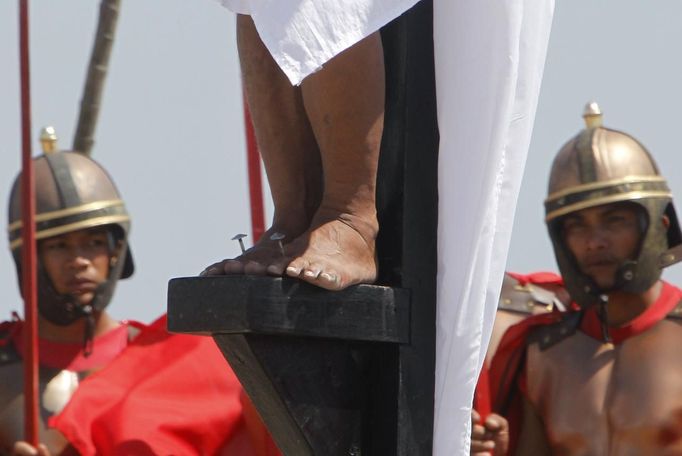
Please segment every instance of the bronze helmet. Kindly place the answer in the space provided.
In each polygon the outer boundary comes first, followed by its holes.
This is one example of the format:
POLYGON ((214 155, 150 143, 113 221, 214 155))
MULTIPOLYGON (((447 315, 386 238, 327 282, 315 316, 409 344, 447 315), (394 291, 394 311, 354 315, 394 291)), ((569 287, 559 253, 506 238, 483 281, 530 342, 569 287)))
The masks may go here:
POLYGON ((657 165, 645 147, 630 135, 601 126, 602 114, 597 104, 593 102, 586 106, 584 116, 587 126, 561 148, 554 160, 550 175, 548 195, 545 201, 546 221, 558 264, 568 290, 575 301, 584 306, 593 304, 599 295, 612 290, 600 290, 589 276, 581 272, 563 240, 561 230, 563 216, 587 208, 618 202, 630 202, 639 206, 643 215, 642 234, 637 257, 625 262, 618 269, 614 289, 635 293, 646 291, 660 278, 661 268, 675 261, 670 249, 682 244, 682 236, 672 201, 672 195, 665 179, 660 175, 657 165), (661 224, 652 222, 660 219, 666 214, 671 224, 667 230, 661 224))
MULTIPOLYGON (((99 286, 91 304, 85 310, 74 304, 72 297, 58 294, 38 260, 38 308, 41 315, 55 324, 66 325, 95 311, 103 309, 109 303, 118 279, 130 277, 135 269, 127 240, 130 227, 130 218, 111 177, 98 163, 84 155, 76 152, 64 151, 47 153, 34 159, 36 205, 36 239, 39 240, 83 229, 107 226, 112 253, 116 250, 117 261, 112 261, 107 280, 99 286)), ((21 250, 22 242, 21 197, 20 174, 15 180, 11 193, 9 207, 9 240, 21 285, 21 250)))

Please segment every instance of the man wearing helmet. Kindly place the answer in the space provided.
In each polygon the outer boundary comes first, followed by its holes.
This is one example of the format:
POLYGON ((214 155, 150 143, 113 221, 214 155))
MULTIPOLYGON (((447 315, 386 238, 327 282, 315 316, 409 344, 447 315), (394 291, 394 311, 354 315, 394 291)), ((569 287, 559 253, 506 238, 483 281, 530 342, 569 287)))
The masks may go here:
MULTIPOLYGON (((682 362, 678 352, 682 337, 682 290, 660 279, 662 268, 677 261, 682 238, 667 184, 647 150, 630 135, 602 127, 599 107, 593 103, 588 105, 585 116, 587 127, 565 145, 554 160, 546 202, 546 220, 565 287, 580 310, 532 317, 507 330, 492 362, 491 375, 492 392, 497 392, 493 408, 509 420, 511 454, 669 454, 682 448, 682 362)), ((484 439, 495 440, 493 431, 484 439)), ((473 448, 482 450, 480 439, 473 448)))
MULTIPOLYGON (((129 217, 112 181, 103 169, 90 159, 77 153, 55 152, 34 160, 36 191, 36 237, 38 241, 38 315, 41 367, 39 383, 40 389, 41 440, 54 450, 62 447, 67 443, 58 433, 45 427, 48 417, 60 411, 86 375, 103 367, 121 353, 136 330, 111 318, 105 310, 119 278, 127 278, 134 272, 133 262, 126 241, 129 228, 129 217)), ((3 379, 0 389, 0 441, 6 451, 21 437, 23 427, 21 341, 23 324, 19 321, 4 324, 0 375, 3 379)), ((9 208, 9 230, 10 244, 20 279, 21 275, 21 231, 20 178, 16 179, 12 189, 9 208)))
MULTIPOLYGON (((250 454, 248 439, 235 439, 243 431, 241 387, 212 340, 184 335, 169 335, 165 328, 165 317, 150 325, 114 320, 106 310, 118 279, 130 277, 134 268, 127 241, 130 224, 129 216, 112 180, 101 166, 84 155, 73 152, 53 152, 34 159, 36 190, 36 237, 38 246, 39 424, 39 440, 45 445, 40 454, 58 454, 66 448, 74 449, 80 454, 168 454, 177 451, 187 454, 215 454, 227 445, 240 445, 238 454, 250 454), (186 413, 177 417, 178 408, 186 413)), ((23 439, 23 322, 16 318, 0 327, 0 454, 38 454, 23 439)), ((19 277, 22 269, 21 250, 20 178, 16 179, 12 192, 9 210, 9 238, 19 277)))

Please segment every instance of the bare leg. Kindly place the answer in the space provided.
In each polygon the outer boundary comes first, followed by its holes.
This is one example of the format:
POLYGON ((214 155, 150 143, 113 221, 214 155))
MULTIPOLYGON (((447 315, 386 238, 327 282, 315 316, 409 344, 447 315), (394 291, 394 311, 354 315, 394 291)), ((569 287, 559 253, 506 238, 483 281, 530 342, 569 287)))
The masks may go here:
POLYGON ((259 37, 252 20, 249 16, 237 15, 237 37, 243 82, 260 152, 263 158, 275 208, 272 226, 265 232, 260 241, 240 257, 214 264, 205 270, 207 274, 233 274, 237 273, 266 274, 266 267, 274 261, 282 261, 279 245, 269 239, 272 234, 278 231, 286 236, 283 242, 287 243, 304 233, 308 228, 322 196, 322 171, 318 147, 303 104, 301 88, 292 86, 275 62, 259 37))
POLYGON ((378 230, 375 200, 376 177, 384 114, 385 82, 382 45, 380 35, 375 33, 339 55, 326 64, 323 69, 305 79, 302 84, 304 105, 320 150, 324 175, 324 191, 321 204, 305 233, 286 246, 287 259, 291 262, 276 262, 267 267, 271 274, 283 273, 304 280, 321 287, 334 290, 358 283, 372 283, 376 278, 375 240, 378 230))

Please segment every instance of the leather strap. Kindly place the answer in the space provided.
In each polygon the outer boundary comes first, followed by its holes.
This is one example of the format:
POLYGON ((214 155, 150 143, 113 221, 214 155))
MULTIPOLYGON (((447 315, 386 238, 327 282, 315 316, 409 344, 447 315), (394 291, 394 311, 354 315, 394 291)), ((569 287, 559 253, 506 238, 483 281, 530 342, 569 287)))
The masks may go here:
POLYGON ((529 283, 522 286, 515 278, 505 274, 497 309, 528 315, 538 313, 533 310, 542 306, 544 311, 550 312, 555 309, 562 311, 566 310, 564 305, 555 293, 545 288, 529 283))

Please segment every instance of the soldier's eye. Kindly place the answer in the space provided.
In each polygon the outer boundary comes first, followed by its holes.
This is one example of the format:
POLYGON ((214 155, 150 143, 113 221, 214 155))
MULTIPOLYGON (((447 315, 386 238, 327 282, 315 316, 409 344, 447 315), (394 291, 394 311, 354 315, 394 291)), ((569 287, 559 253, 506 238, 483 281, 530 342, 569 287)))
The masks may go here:
POLYGON ((55 241, 49 241, 44 244, 44 248, 52 251, 64 249, 67 247, 65 242, 55 241))
POLYGON ((618 213, 611 215, 607 218, 606 223, 612 226, 626 226, 632 223, 633 219, 626 214, 618 213))
POLYGON ((92 247, 100 247, 105 246, 107 245, 107 241, 105 238, 101 237, 97 237, 95 238, 94 238, 89 241, 89 245, 92 247))
POLYGON ((585 225, 578 220, 574 219, 570 219, 565 221, 564 226, 564 230, 567 232, 575 230, 580 228, 584 226, 585 225))

